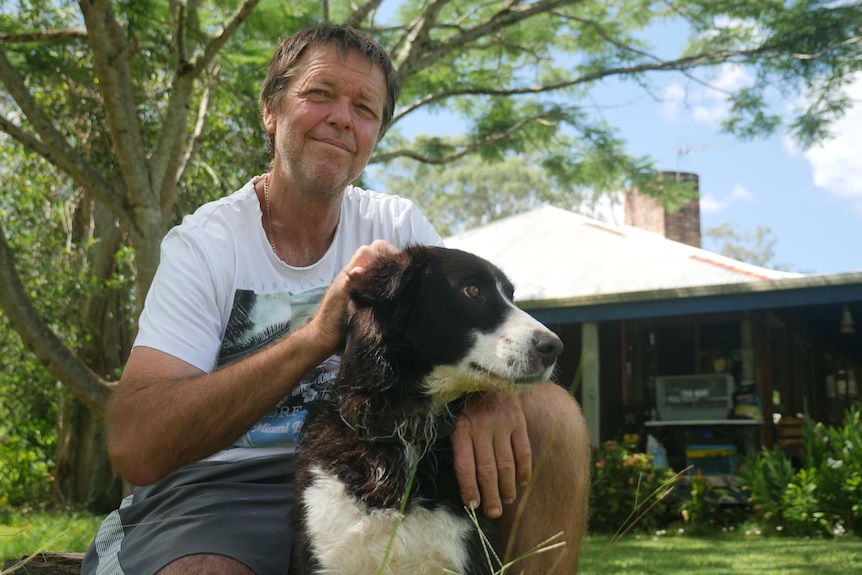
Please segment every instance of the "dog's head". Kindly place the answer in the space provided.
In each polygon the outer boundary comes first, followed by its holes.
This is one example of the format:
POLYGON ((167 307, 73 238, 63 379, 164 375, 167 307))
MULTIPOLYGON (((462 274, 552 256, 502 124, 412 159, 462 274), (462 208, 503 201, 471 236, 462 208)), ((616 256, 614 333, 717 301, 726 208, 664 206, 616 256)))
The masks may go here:
POLYGON ((414 246, 374 263, 352 286, 347 331, 346 359, 352 354, 376 354, 403 380, 419 380, 425 385, 421 392, 441 401, 450 401, 466 393, 487 390, 513 391, 549 378, 563 345, 556 335, 513 303, 513 285, 498 268, 480 257, 458 250, 424 246, 414 246))

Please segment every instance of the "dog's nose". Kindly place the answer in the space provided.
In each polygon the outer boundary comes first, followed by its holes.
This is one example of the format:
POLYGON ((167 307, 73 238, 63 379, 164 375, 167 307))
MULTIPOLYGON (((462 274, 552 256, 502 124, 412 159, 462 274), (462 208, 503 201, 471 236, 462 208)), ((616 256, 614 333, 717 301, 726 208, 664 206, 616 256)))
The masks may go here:
POLYGON ((543 365, 546 367, 553 365, 563 350, 563 344, 559 337, 552 332, 545 330, 534 332, 534 342, 535 348, 540 355, 543 365))

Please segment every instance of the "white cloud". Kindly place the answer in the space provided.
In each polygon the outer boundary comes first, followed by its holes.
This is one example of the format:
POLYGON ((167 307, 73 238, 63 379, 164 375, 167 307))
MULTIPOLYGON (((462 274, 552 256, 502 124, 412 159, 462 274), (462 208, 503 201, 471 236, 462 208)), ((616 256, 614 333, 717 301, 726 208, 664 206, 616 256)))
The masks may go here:
POLYGON ((811 165, 814 184, 841 199, 849 201, 853 208, 862 216, 862 74, 859 74, 848 90, 848 95, 857 102, 833 127, 833 138, 804 152, 804 156, 811 165))
POLYGON ((673 83, 665 86, 663 93, 663 105, 662 110, 665 118, 671 120, 686 119, 682 111, 687 110, 690 117, 697 123, 712 125, 718 125, 727 115, 729 107, 727 100, 727 94, 754 83, 754 79, 743 67, 732 64, 723 64, 718 69, 716 74, 713 78, 705 80, 705 84, 691 84, 673 83))
POLYGON ((749 201, 753 200, 753 196, 746 187, 740 184, 733 184, 731 191, 731 200, 736 201, 749 201))
POLYGON ((710 193, 703 194, 700 199, 700 209, 702 213, 717 213, 724 210, 734 203, 742 201, 752 201, 754 198, 747 188, 740 184, 734 184, 731 189, 730 194, 725 198, 719 198, 710 193))
POLYGON ((700 209, 702 213, 716 213, 722 211, 726 206, 726 202, 722 202, 717 199, 712 194, 708 193, 701 196, 700 201, 700 209))
POLYGON ((663 117, 669 120, 677 120, 680 114, 680 110, 684 103, 686 95, 684 87, 680 84, 676 83, 665 85, 663 92, 662 99, 662 113, 663 117))

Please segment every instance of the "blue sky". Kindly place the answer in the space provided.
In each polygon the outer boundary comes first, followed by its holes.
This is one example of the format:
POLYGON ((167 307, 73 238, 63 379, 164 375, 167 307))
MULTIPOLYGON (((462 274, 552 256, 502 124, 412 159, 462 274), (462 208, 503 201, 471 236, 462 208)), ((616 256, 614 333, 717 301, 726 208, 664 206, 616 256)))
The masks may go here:
MULTIPOLYGON (((862 74, 856 80, 848 93, 859 102, 833 129, 833 139, 805 152, 794 146, 784 133, 745 143, 719 131, 719 123, 728 108, 719 91, 711 90, 676 73, 652 76, 651 96, 632 84, 610 82, 595 89, 585 105, 595 108, 608 122, 619 129, 632 155, 648 155, 656 159, 658 169, 694 172, 700 179, 702 229, 727 222, 752 233, 760 226, 769 227, 775 239, 773 263, 793 271, 820 274, 862 271, 862 74)), ((405 133, 457 134, 457 122, 446 115, 415 118, 400 124, 405 133)), ((658 39, 658 52, 669 56, 684 39, 685 30, 677 26, 658 26, 650 30, 649 38, 658 39)), ((738 67, 724 66, 708 79, 713 86, 730 88, 753 81, 751 75, 738 67)), ((789 111, 797 102, 775 96, 773 104, 778 111, 789 111)), ((706 80, 706 72, 697 72, 697 76, 706 80)), ((705 240, 704 248, 716 249, 705 240)))
MULTIPOLYGON (((752 232, 759 226, 768 226, 776 240, 774 263, 807 273, 828 273, 862 271, 862 78, 858 79, 850 91, 860 103, 833 128, 834 139, 807 151, 799 150, 783 132, 766 139, 743 142, 719 131, 719 122, 728 107, 719 95, 698 85, 685 85, 684 78, 667 76, 660 86, 661 102, 644 97, 630 105, 604 111, 606 119, 621 130, 634 155, 647 154, 657 159, 659 168, 697 173, 700 180, 702 228, 711 227, 726 221, 752 232)), ((728 66, 719 71, 719 76, 712 82, 729 86, 751 80, 738 69, 728 66)), ((600 91, 607 101, 625 102, 625 89, 610 86, 600 91)), ((778 102, 778 106, 791 106, 791 102, 778 102)), ((704 248, 716 247, 705 243, 704 248)))

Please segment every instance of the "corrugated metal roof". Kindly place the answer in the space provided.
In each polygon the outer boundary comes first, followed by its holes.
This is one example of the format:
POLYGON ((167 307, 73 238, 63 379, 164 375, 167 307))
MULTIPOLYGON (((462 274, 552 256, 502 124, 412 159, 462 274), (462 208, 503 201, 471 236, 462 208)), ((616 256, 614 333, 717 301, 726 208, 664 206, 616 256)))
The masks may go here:
POLYGON ((558 208, 547 206, 497 221, 445 239, 446 246, 475 253, 494 263, 506 273, 516 286, 516 301, 563 299, 596 295, 743 283, 764 280, 805 277, 801 274, 777 271, 744 263, 715 253, 670 240, 659 234, 628 226, 615 226, 558 208))

